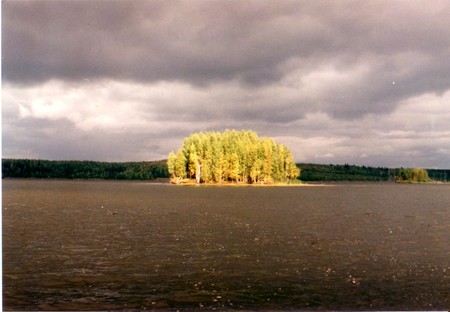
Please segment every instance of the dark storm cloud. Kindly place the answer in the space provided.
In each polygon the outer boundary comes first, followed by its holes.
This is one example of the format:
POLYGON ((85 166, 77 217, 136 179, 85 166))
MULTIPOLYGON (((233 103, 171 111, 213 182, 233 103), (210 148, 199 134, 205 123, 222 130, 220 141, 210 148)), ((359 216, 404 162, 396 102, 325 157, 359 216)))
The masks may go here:
POLYGON ((445 15, 450 9, 449 2, 375 1, 371 2, 351 1, 336 2, 322 1, 245 1, 182 1, 178 2, 150 1, 6 1, 3 5, 4 26, 3 37, 3 79, 17 83, 37 83, 52 79, 73 80, 101 78, 147 82, 164 81, 180 81, 199 86, 206 86, 212 83, 235 80, 241 82, 245 88, 257 89, 262 85, 279 83, 295 69, 300 77, 306 77, 325 64, 339 71, 366 65, 366 73, 357 80, 349 80, 341 85, 332 85, 340 80, 323 80, 324 96, 319 99, 322 103, 319 108, 338 118, 356 118, 368 113, 390 112, 395 109, 397 100, 424 92, 442 92, 448 88, 448 74, 450 70, 450 20, 445 15))
POLYGON ((275 67, 281 61, 294 52, 292 43, 275 40, 268 41, 271 32, 253 33, 273 18, 269 15, 289 9, 271 11, 273 6, 241 4, 237 2, 193 2, 133 1, 128 2, 110 1, 45 1, 39 2, 26 1, 22 2, 7 2, 4 6, 5 25, 9 25, 4 33, 4 64, 5 78, 15 81, 35 82, 53 78, 68 79, 97 78, 110 78, 152 81, 159 80, 182 80, 202 84, 217 80, 240 79, 250 82, 271 80, 279 76, 275 67), (286 46, 281 50, 275 50, 280 44, 286 46))
POLYGON ((332 56, 342 64, 359 62, 369 54, 390 56, 400 51, 421 51, 429 56, 441 52, 449 47, 448 30, 450 24, 444 16, 449 4, 417 2, 411 4, 403 1, 375 2, 368 3, 348 1, 339 3, 319 1, 246 2, 236 1, 192 1, 182 2, 148 1, 7 1, 3 4, 4 26, 4 54, 7 77, 14 80, 38 80, 56 77, 77 79, 82 76, 95 77, 114 76, 118 78, 157 80, 168 79, 196 80, 206 82, 216 79, 240 78, 245 81, 277 79, 282 74, 276 66, 293 57, 300 57, 306 63, 320 64, 326 58, 332 56))
MULTIPOLYGON (((376 139, 380 146, 391 146, 395 140, 383 133, 372 137, 366 121, 390 120, 379 124, 386 128, 386 132, 412 129, 413 125, 448 124, 448 111, 444 102, 449 100, 450 52, 450 3, 446 1, 190 1, 115 1, 111 0, 73 1, 7 1, 2 2, 2 61, 4 110, 16 110, 4 123, 6 151, 13 156, 15 150, 45 151, 40 146, 62 157, 55 146, 67 145, 68 153, 84 153, 98 159, 138 158, 146 148, 162 156, 192 131, 244 128, 257 130, 260 134, 286 136, 291 142, 312 146, 310 156, 322 161, 349 159, 377 160, 384 158, 375 151, 359 151, 369 139, 376 139), (425 107, 430 99, 435 102, 433 110, 409 116, 408 109, 425 107), (36 146, 37 138, 26 143, 26 137, 34 138, 36 133, 50 141, 36 146), (14 138, 15 128, 23 134, 23 139, 14 138), (85 145, 69 144, 85 137, 85 145), (119 131, 132 131, 132 140, 119 131), (71 127, 64 131, 64 119, 71 127), (307 136, 304 142, 294 140, 303 136, 307 136), (361 137, 360 145, 351 147, 361 137), (336 152, 325 151, 332 147, 336 152)), ((449 142, 428 147, 436 159, 446 154, 449 142)), ((394 149, 385 148, 386 155, 393 155, 394 149)), ((415 149, 411 143, 404 150, 415 149)), ((417 160, 425 155, 417 153, 417 160)), ((448 133, 445 125, 442 134, 448 133)))

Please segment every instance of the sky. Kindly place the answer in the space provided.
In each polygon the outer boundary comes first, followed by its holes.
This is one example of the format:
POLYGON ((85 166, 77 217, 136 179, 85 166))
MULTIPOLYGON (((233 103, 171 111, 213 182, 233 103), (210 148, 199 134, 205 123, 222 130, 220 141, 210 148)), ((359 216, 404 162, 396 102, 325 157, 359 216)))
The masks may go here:
POLYGON ((81 0, 50 1, 4 0, 2 5, 2 153, 4 158, 25 158, 59 160, 136 161, 166 159, 169 152, 180 148, 184 138, 195 132, 249 129, 287 145, 297 162, 395 167, 450 168, 450 0, 300 1, 250 0, 172 1, 155 0, 143 1, 81 0))

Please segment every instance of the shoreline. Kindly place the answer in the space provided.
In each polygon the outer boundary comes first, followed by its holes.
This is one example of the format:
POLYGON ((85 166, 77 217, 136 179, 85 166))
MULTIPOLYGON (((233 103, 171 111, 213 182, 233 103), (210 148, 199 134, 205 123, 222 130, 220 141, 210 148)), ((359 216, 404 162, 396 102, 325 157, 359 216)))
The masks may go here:
POLYGON ((176 183, 169 181, 168 184, 176 186, 188 186, 207 187, 211 186, 216 187, 308 187, 327 186, 331 186, 333 185, 322 182, 318 182, 310 183, 300 181, 295 183, 272 183, 268 184, 260 183, 252 183, 254 184, 244 183, 229 182, 221 183, 204 183, 188 182, 184 182, 176 183))
POLYGON ((85 182, 89 181, 94 182, 121 182, 136 183, 160 185, 189 186, 210 186, 223 187, 227 186, 242 187, 304 187, 327 186, 331 186, 354 185, 358 184, 365 185, 383 184, 414 185, 450 185, 450 182, 441 181, 421 182, 399 181, 301 181, 293 183, 275 183, 265 184, 259 183, 251 184, 230 182, 222 183, 202 183, 198 184, 195 182, 184 182, 176 183, 172 182, 167 178, 159 178, 150 180, 128 179, 102 179, 92 178, 88 179, 76 178, 72 179, 62 178, 50 178, 16 177, 2 177, 2 181, 24 180, 35 181, 72 181, 85 182))
POLYGON ((229 186, 244 187, 261 186, 265 187, 272 186, 306 186, 305 182, 298 180, 291 183, 287 182, 264 183, 253 183, 233 182, 227 181, 219 183, 215 182, 207 182, 199 183, 194 179, 185 179, 178 182, 169 179, 168 183, 172 185, 187 186, 229 186))
POLYGON ((416 185, 450 185, 450 182, 442 182, 438 181, 428 182, 407 182, 385 181, 320 181, 292 183, 273 183, 269 184, 257 183, 253 184, 228 182, 224 183, 207 183, 185 182, 176 183, 168 181, 167 184, 175 186, 206 187, 212 186, 215 187, 280 187, 328 187, 335 186, 356 185, 367 186, 365 185, 385 184, 400 185, 404 184, 409 185, 413 184, 416 185))

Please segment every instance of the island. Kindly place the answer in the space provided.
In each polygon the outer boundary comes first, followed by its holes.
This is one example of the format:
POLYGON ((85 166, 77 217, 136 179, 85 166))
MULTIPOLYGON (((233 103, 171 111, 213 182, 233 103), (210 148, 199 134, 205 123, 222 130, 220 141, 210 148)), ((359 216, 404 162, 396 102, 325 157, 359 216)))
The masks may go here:
POLYGON ((427 170, 420 168, 401 168, 397 173, 396 181, 398 182, 409 183, 428 183, 433 182, 430 178, 428 174, 427 170))
POLYGON ((289 149, 281 143, 275 143, 273 139, 265 137, 260 139, 255 131, 245 130, 227 130, 223 132, 205 132, 195 133, 184 139, 182 147, 178 149, 177 153, 170 152, 168 157, 167 164, 171 182, 177 184, 187 183, 208 184, 234 183, 239 184, 262 184, 289 183, 297 180, 300 174, 300 170, 296 165, 289 149))

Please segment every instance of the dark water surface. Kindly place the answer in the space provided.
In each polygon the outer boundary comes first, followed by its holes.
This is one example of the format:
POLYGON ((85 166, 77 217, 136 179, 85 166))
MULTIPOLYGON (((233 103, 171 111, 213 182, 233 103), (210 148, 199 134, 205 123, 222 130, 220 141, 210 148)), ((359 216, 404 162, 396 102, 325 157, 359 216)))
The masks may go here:
POLYGON ((19 180, 3 180, 3 296, 5 310, 89 310, 178 308, 183 309, 317 309, 386 310, 409 309, 422 310, 447 309, 450 305, 450 185, 347 184, 314 187, 184 187, 132 182, 19 180))

